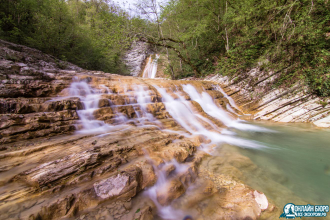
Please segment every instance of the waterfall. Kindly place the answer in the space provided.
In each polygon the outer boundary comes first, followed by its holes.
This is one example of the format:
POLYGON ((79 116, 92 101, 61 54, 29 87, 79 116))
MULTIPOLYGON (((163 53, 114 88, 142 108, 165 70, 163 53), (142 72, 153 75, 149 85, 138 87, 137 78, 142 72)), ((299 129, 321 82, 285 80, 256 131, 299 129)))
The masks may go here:
POLYGON ((233 119, 222 109, 217 106, 213 101, 211 96, 208 93, 204 92, 200 95, 195 88, 191 85, 187 84, 189 85, 184 85, 182 86, 184 91, 191 97, 191 99, 199 103, 205 112, 210 115, 218 119, 223 122, 226 126, 228 126, 232 123, 233 119))
POLYGON ((161 124, 152 114, 148 112, 147 106, 153 103, 149 88, 141 85, 134 85, 129 93, 126 84, 120 86, 124 87, 123 94, 112 93, 112 90, 104 85, 98 85, 99 88, 92 88, 86 81, 75 78, 68 89, 67 89, 69 96, 62 98, 78 97, 83 106, 83 110, 76 110, 80 120, 77 125, 78 133, 88 134, 109 132, 111 130, 120 128, 119 126, 127 125, 132 122, 139 126, 154 126, 161 128, 161 124), (113 114, 113 120, 112 124, 115 123, 115 125, 111 125, 101 120, 95 119, 94 112, 102 108, 99 107, 99 102, 103 97, 105 95, 121 96, 125 100, 125 105, 116 105, 112 100, 108 99, 109 106, 112 110, 113 114), (121 108, 125 108, 130 106, 134 109, 135 113, 131 118, 127 115, 120 111, 121 108), (128 101, 126 101, 127 97, 128 101))
MULTIPOLYGON (((182 86, 184 91, 191 97, 191 99, 199 103, 200 105, 207 114, 221 121, 222 123, 228 127, 231 127, 240 130, 249 130, 263 132, 271 132, 267 129, 263 128, 257 126, 241 123, 245 121, 240 120, 236 120, 231 117, 222 108, 217 106, 214 102, 211 96, 206 92, 202 92, 202 94, 199 94, 195 88, 191 85, 187 84, 189 85, 184 85, 182 86)), ((227 95, 224 95, 230 103, 229 110, 231 106, 234 106, 237 110, 238 108, 233 99, 226 94, 227 95)), ((223 94, 225 94, 223 90, 219 87, 218 86, 219 91, 223 94)), ((231 110, 234 112, 232 108, 231 110)))
MULTIPOLYGON (((223 134, 221 134, 221 129, 213 130, 208 129, 205 125, 209 125, 212 127, 217 127, 215 124, 194 112, 190 104, 183 97, 179 92, 174 93, 175 96, 179 97, 178 99, 174 99, 172 96, 167 93, 165 88, 161 88, 157 86, 154 86, 161 95, 163 99, 163 103, 165 104, 167 110, 172 117, 186 130, 193 135, 203 135, 210 139, 214 143, 226 143, 236 145, 245 148, 263 148, 264 146, 260 144, 255 142, 242 139, 223 134)), ((212 102, 208 99, 201 101, 202 105, 208 107, 208 112, 213 114, 214 104, 211 97, 205 95, 206 98, 210 98, 212 102), (212 105, 210 107, 206 105, 212 105)), ((194 97, 194 95, 199 95, 194 87, 190 86, 189 88, 193 88, 191 95, 194 97)), ((220 117, 222 116, 222 109, 216 108, 221 111, 219 116, 216 112, 215 116, 220 117)), ((230 119, 226 118, 225 119, 226 122, 230 122, 230 119)))
POLYGON ((150 121, 154 121, 155 120, 152 114, 147 112, 147 104, 153 103, 152 102, 150 92, 148 91, 148 87, 145 91, 145 88, 143 86, 139 85, 135 88, 135 94, 137 97, 136 99, 138 104, 139 104, 142 114, 143 115, 139 117, 144 117, 150 121))
POLYGON ((157 73, 158 64, 158 60, 160 56, 157 54, 156 53, 154 61, 152 58, 152 56, 149 56, 148 60, 143 72, 143 78, 155 78, 157 73))
POLYGON ((68 91, 70 96, 74 97, 78 97, 82 103, 84 108, 83 110, 77 110, 77 113, 80 119, 82 125, 82 129, 77 132, 82 133, 97 133, 109 131, 111 129, 115 127, 108 124, 107 125, 104 121, 96 120, 93 114, 95 110, 99 108, 99 101, 101 97, 101 91, 97 89, 93 89, 84 81, 76 81, 71 84, 68 91))
MULTIPOLYGON (((131 88, 131 94, 125 84, 123 93, 130 100, 128 104, 125 99, 125 106, 132 106, 136 116, 131 118, 117 110, 123 106, 115 105, 110 99, 109 102, 114 114, 114 119, 117 125, 110 125, 100 120, 95 119, 93 114, 95 110, 99 109, 99 101, 104 94, 111 94, 121 96, 122 94, 113 94, 111 90, 103 85, 99 85, 106 92, 102 94, 102 90, 93 88, 84 80, 80 81, 75 80, 70 86, 69 93, 71 97, 79 97, 84 106, 84 110, 77 110, 82 127, 77 133, 101 133, 107 132, 121 125, 128 125, 129 122, 132 122, 138 126, 155 126, 161 129, 162 125, 160 121, 156 120, 152 114, 148 112, 147 106, 153 103, 151 96, 149 87, 140 85, 136 85, 131 88)), ((183 129, 193 135, 203 135, 207 137, 214 143, 226 143, 235 145, 246 148, 262 148, 265 147, 255 142, 250 141, 233 137, 235 133, 219 127, 210 120, 195 112, 190 102, 185 99, 182 93, 176 88, 176 92, 172 91, 173 95, 178 98, 173 98, 165 89, 154 85, 161 96, 167 111, 183 129)), ((189 95, 191 99, 199 103, 205 113, 220 121, 226 126, 230 128, 234 128, 240 130, 249 130, 263 132, 271 132, 270 130, 256 126, 243 123, 244 121, 235 119, 219 106, 217 106, 210 95, 206 92, 199 93, 193 85, 182 85, 183 91, 189 95)), ((232 100, 231 104, 237 107, 232 100)), ((225 96, 229 101, 231 97, 225 96)), ((178 131, 171 131, 178 133, 178 131)))
POLYGON ((238 106, 237 106, 235 102, 230 96, 226 94, 222 88, 218 85, 214 87, 216 88, 216 89, 221 92, 224 96, 229 102, 231 107, 233 107, 238 110, 240 110, 238 106))
MULTIPOLYGON (((170 205, 168 205, 164 206, 159 203, 157 199, 157 192, 160 190, 166 189, 166 184, 168 184, 170 180, 177 177, 181 174, 184 174, 188 169, 189 167, 187 165, 178 163, 174 158, 172 161, 166 162, 161 166, 156 166, 152 165, 157 175, 157 181, 154 186, 153 186, 146 190, 144 194, 148 196, 154 203, 156 206, 158 211, 158 215, 163 218, 168 220, 172 220, 183 219, 186 214, 182 211, 174 208, 170 205), (166 171, 164 168, 171 165, 174 165, 175 169, 175 173, 174 174, 173 173, 171 178, 170 178, 166 175, 166 171)), ((148 156, 147 154, 146 157, 150 160, 151 160, 148 156)))
MULTIPOLYGON (((82 127, 77 133, 98 133, 107 132, 114 128, 118 128, 118 125, 127 125, 129 121, 139 126, 157 126, 160 130, 162 126, 160 121, 156 120, 152 114, 148 112, 147 106, 153 103, 151 96, 149 87, 138 85, 132 86, 130 94, 125 86, 124 94, 113 94, 110 89, 103 85, 99 85, 100 89, 92 88, 85 80, 79 81, 75 80, 71 85, 69 89, 70 96, 75 97, 79 97, 84 106, 84 110, 77 110, 82 127), (110 94, 128 97, 129 103, 125 102, 125 106, 115 105, 110 99, 109 102, 114 114, 114 121, 118 123, 117 126, 108 124, 103 121, 95 119, 93 112, 99 108, 99 101, 104 94, 110 94), (120 112, 119 107, 132 106, 136 116, 130 117, 120 112)), ((153 85, 161 95, 167 111, 182 127, 186 131, 193 135, 204 135, 210 139, 214 143, 220 143, 222 142, 248 148, 263 148, 260 144, 242 139, 235 138, 228 134, 235 134, 226 131, 222 133, 224 129, 220 128, 209 119, 195 112, 190 102, 186 100, 180 91, 172 92, 176 98, 175 100, 164 88, 153 85)), ((215 104, 211 96, 206 92, 199 93, 193 85, 182 85, 183 91, 187 93, 191 99, 199 103, 205 113, 220 121, 226 126, 241 130, 250 130, 267 132, 267 129, 243 123, 239 120, 236 120, 220 107, 215 104)))

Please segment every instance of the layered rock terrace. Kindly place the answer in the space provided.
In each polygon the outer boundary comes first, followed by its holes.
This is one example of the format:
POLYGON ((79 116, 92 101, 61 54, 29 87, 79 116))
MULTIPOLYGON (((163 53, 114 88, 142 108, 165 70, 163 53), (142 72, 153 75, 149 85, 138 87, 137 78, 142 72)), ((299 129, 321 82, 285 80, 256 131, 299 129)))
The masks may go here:
MULTIPOLYGON (((46 55, 36 50, 2 41, 0 41, 1 56, 0 71, 0 133, 1 150, 0 155, 0 219, 145 219, 183 219, 188 213, 195 219, 266 219, 279 211, 272 203, 260 204, 256 198, 263 194, 255 191, 229 173, 223 174, 212 174, 203 163, 210 158, 209 154, 216 145, 214 139, 221 137, 221 130, 228 126, 223 121, 205 112, 202 105, 188 94, 185 85, 192 85, 198 94, 203 94, 207 97, 211 97, 213 104, 219 108, 226 109, 230 102, 214 83, 198 81, 191 82, 151 79, 123 76, 95 71, 88 71, 46 55), (182 123, 176 118, 172 108, 177 103, 181 105, 182 123), (212 132, 213 139, 200 131, 212 132), (191 116, 196 122, 189 120, 191 116)), ((232 112, 227 112, 234 121, 241 112, 234 108, 232 112)), ((253 163, 244 156, 241 163, 253 163)))

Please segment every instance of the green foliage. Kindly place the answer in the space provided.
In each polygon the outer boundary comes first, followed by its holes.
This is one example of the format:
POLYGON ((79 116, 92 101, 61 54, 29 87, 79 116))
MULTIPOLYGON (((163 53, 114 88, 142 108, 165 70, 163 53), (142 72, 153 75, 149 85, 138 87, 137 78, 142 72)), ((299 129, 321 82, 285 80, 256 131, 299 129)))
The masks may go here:
POLYGON ((330 96, 330 69, 328 68, 318 68, 316 69, 309 69, 305 70, 306 80, 312 92, 321 97, 330 96))
POLYGON ((324 101, 321 100, 319 103, 324 109, 328 104, 328 102, 324 101))
POLYGON ((117 6, 112 2, 108 0, 89 1, 75 0, 0 0, 1 7, 0 12, 0 38, 39 49, 44 52, 55 56, 60 59, 69 61, 87 69, 94 70, 100 70, 122 74, 128 73, 122 61, 123 51, 128 48, 134 38, 133 27, 131 25, 141 23, 138 18, 133 19, 124 11, 117 6))
MULTIPOLYGON (((321 0, 275 0, 243 0, 239 1, 223 0, 171 0, 162 12, 162 23, 164 38, 169 37, 181 43, 167 42, 179 49, 184 54, 200 69, 203 75, 212 73, 216 66, 216 72, 235 78, 240 78, 252 68, 260 66, 265 70, 271 70, 276 71, 286 69, 281 72, 276 82, 277 86, 290 86, 298 80, 306 80, 312 91, 321 96, 329 95, 328 73, 323 69, 330 64, 330 2, 321 0)), ((184 77, 192 73, 190 68, 181 67, 177 63, 176 68, 178 78, 184 77)))
POLYGON ((165 73, 176 79, 192 76, 199 77, 216 72, 240 80, 245 77, 250 69, 258 66, 264 70, 280 71, 274 86, 290 86, 298 80, 306 80, 312 92, 320 96, 329 96, 329 74, 326 67, 330 65, 330 1, 318 0, 242 0, 238 1, 228 0, 170 0, 160 7, 160 13, 156 8, 157 0, 140 0, 141 17, 146 15, 145 19, 129 16, 127 12, 121 9, 110 0, 0 0, 0 37, 7 40, 37 48, 58 58, 72 62, 84 68, 124 74, 128 73, 122 61, 123 52, 130 46, 132 41, 140 38, 151 40, 167 57, 165 73))

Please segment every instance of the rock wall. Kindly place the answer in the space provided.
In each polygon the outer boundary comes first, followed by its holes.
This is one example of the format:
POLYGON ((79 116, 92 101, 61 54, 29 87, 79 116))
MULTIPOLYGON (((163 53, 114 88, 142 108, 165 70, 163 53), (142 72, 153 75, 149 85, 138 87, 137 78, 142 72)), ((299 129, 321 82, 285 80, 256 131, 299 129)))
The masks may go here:
POLYGON ((330 97, 321 99, 318 97, 310 94, 306 85, 302 82, 298 82, 290 88, 273 88, 273 83, 279 72, 264 72, 256 68, 247 73, 233 79, 229 79, 228 77, 219 75, 210 75, 204 80, 220 83, 228 94, 235 99, 245 113, 249 113, 253 114, 253 119, 270 120, 277 122, 305 122, 312 123, 319 127, 330 127, 330 97))
POLYGON ((72 77, 86 71, 70 63, 59 60, 52 56, 44 54, 38 50, 0 40, 0 116, 1 120, 0 125, 0 144, 21 140, 64 133, 75 129, 73 124, 78 118, 75 110, 81 106, 78 98, 71 98, 64 100, 55 100, 51 97, 54 97, 71 83, 72 77))
POLYGON ((138 41, 136 42, 135 42, 131 45, 131 49, 127 51, 125 55, 124 60, 130 71, 130 75, 134 76, 138 76, 140 74, 143 63, 149 55, 153 53, 152 49, 150 47, 147 43, 139 41, 138 41))

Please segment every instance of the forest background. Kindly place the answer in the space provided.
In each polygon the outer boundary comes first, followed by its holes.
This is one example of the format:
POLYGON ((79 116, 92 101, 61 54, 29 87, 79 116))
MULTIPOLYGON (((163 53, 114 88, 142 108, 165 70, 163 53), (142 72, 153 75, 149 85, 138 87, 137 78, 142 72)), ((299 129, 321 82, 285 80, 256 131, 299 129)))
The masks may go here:
MULTIPOLYGON (((149 43, 159 53, 163 53, 166 58, 166 72, 173 80, 190 76, 201 77, 216 73, 238 79, 246 78, 251 69, 258 68, 262 71, 271 71, 279 75, 272 86, 290 86, 300 79, 309 85, 310 92, 322 97, 330 95, 330 4, 328 0, 170 0, 166 2, 157 2, 157 0, 138 0, 136 4, 126 7, 109 0, 0 0, 0 38, 6 40, 36 48, 59 59, 71 62, 83 68, 127 75, 129 71, 123 61, 124 54, 136 40, 149 43)), ((14 60, 14 57, 7 57, 14 60)))

